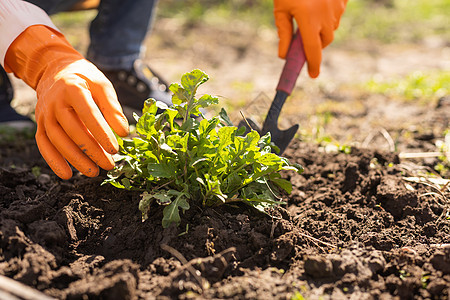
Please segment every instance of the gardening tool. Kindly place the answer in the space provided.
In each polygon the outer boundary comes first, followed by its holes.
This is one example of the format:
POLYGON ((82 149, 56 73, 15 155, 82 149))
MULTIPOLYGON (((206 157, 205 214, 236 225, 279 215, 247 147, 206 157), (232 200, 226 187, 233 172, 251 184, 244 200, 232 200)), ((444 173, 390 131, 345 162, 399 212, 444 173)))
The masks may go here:
POLYGON ((262 129, 259 129, 255 122, 250 119, 242 120, 237 127, 246 127, 246 132, 248 132, 252 129, 257 131, 262 135, 263 135, 270 131, 272 141, 280 150, 278 154, 282 154, 294 137, 299 127, 298 123, 286 130, 280 130, 278 127, 278 119, 282 108, 287 98, 291 93, 296 83, 296 81, 306 60, 304 52, 302 39, 299 31, 297 30, 293 37, 289 50, 286 57, 286 61, 276 89, 276 94, 265 119, 262 129))

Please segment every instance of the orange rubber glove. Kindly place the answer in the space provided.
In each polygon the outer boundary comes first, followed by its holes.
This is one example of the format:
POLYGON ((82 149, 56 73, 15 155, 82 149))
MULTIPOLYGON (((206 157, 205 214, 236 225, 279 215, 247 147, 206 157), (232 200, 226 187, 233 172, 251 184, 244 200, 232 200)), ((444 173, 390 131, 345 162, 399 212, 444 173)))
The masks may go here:
POLYGON ((274 15, 279 37, 279 57, 285 58, 288 51, 293 34, 293 19, 295 19, 299 28, 303 41, 305 54, 308 64, 308 70, 310 77, 315 78, 319 75, 322 56, 322 50, 334 40, 334 31, 338 28, 341 17, 345 9, 348 0, 274 0, 274 15))
POLYGON ((108 170, 114 168, 114 162, 111 155, 118 151, 118 142, 111 128, 120 136, 126 136, 128 132, 128 122, 122 111, 112 84, 107 79, 93 64, 89 62, 69 44, 62 34, 42 25, 35 25, 28 28, 18 36, 8 49, 5 59, 5 69, 23 80, 36 91, 38 100, 35 113, 37 124, 36 141, 41 154, 57 176, 68 180, 73 174, 68 162, 86 176, 94 177, 99 174, 99 167, 108 170))

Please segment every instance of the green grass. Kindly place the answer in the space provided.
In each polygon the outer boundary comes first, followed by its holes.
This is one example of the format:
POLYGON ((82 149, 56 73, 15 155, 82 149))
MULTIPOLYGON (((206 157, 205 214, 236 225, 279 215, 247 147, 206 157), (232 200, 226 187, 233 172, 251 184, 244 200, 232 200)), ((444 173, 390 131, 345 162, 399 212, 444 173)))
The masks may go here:
POLYGON ((419 42, 429 36, 440 36, 446 40, 450 40, 450 30, 448 30, 448 26, 450 11, 450 0, 387 0, 383 1, 367 0, 350 0, 341 22, 339 30, 336 33, 336 38, 335 43, 343 43, 349 40, 366 40, 368 39, 386 43, 391 43, 406 42, 410 43, 419 42), (381 5, 382 1, 392 5, 381 5))
POLYGON ((450 94, 450 71, 435 71, 427 73, 417 71, 412 73, 405 77, 388 80, 381 80, 373 79, 366 83, 365 82, 365 87, 369 92, 387 95, 392 98, 403 100, 418 100, 422 102, 427 103, 431 101, 435 101, 441 97, 450 94))
MULTIPOLYGON (((368 40, 373 40, 385 43, 411 43, 420 42, 428 36, 440 36, 444 39, 450 40, 450 30, 448 30, 448 17, 450 13, 450 0, 417 0, 413 1, 407 0, 350 0, 341 21, 340 27, 336 33, 335 44, 341 44, 349 41, 368 40)), ((275 28, 273 18, 273 0, 232 0, 228 1, 194 0, 168 0, 159 2, 159 15, 164 17, 179 18, 193 22, 229 23, 235 21, 246 21, 251 22, 256 26, 271 26, 275 28)))
MULTIPOLYGON (((348 4, 339 28, 336 32, 334 44, 339 45, 352 41, 373 40, 384 43, 413 43, 420 42, 425 38, 431 36, 438 36, 447 41, 450 40, 450 30, 448 30, 448 17, 450 13, 450 0, 354 0, 350 0, 348 4)), ((253 26, 263 26, 275 29, 273 17, 273 0, 179 0, 159 1, 156 18, 156 23, 160 17, 179 19, 189 24, 194 24, 198 22, 205 22, 212 26, 231 26, 237 22, 248 22, 253 26)), ((51 17, 55 24, 63 30, 85 28, 96 14, 95 10, 58 14, 51 17)))
POLYGON ((192 22, 201 22, 205 21, 215 23, 230 23, 236 21, 247 21, 257 25, 273 25, 273 0, 197 0, 187 0, 183 1, 177 0, 168 0, 164 1, 160 1, 158 5, 158 15, 162 17, 177 18, 192 22))

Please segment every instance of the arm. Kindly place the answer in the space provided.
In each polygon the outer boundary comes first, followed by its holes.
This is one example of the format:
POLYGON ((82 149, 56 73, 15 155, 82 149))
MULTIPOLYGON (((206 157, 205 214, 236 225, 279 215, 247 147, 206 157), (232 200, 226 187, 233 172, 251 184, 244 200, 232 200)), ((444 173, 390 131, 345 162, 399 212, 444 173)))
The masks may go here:
POLYGON ((27 27, 39 24, 44 25, 57 31, 56 27, 52 22, 48 15, 40 8, 30 3, 19 0, 0 0, 0 31, 3 35, 0 39, 0 64, 4 67, 4 60, 7 50, 11 44, 27 27))
MULTIPOLYGON (((60 178, 67 179, 73 175, 68 162, 85 175, 93 177, 98 175, 99 167, 110 170, 115 166, 111 154, 118 152, 118 144, 112 129, 120 136, 126 136, 128 132, 128 122, 123 113, 112 85, 102 73, 71 46, 60 32, 56 30, 52 24, 44 23, 46 17, 42 16, 43 21, 38 23, 17 21, 22 26, 16 26, 23 29, 8 46, 5 52, 4 61, 5 70, 12 72, 36 90, 38 100, 35 113, 37 124, 36 142, 42 155, 52 169, 60 178)), ((9 30, 9 25, 4 23, 8 20, 13 22, 17 18, 23 18, 20 10, 11 2, 24 3, 19 0, 1 0, 2 5, 6 5, 12 16, 0 18, 0 29, 9 30)), ((9 43, 2 38, 2 47, 9 43)), ((29 5, 30 11, 37 8, 29 5)), ((14 36, 13 33, 5 36, 14 36)))

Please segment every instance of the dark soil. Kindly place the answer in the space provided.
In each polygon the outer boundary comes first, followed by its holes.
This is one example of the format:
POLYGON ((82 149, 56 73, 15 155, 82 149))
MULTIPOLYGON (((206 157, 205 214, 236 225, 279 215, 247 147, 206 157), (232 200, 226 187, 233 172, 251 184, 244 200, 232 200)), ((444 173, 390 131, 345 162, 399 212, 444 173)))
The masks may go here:
POLYGON ((163 229, 161 225, 162 208, 154 207, 148 220, 142 223, 138 207, 139 195, 101 184, 104 174, 92 180, 78 174, 68 181, 63 181, 54 176, 41 158, 33 140, 18 136, 11 142, 2 141, 0 177, 0 273, 59 299, 289 299, 297 297, 331 299, 448 299, 450 294, 450 260, 449 193, 445 188, 440 191, 430 185, 405 180, 414 175, 411 169, 402 164, 396 154, 376 150, 352 148, 351 153, 325 153, 316 145, 295 141, 285 154, 291 161, 304 165, 306 171, 301 175, 286 173, 294 185, 294 191, 285 199, 288 203, 271 212, 272 218, 241 205, 206 208, 194 206, 188 210, 180 227, 163 229), (39 167, 40 175, 33 175, 32 167, 39 167))

